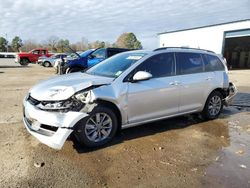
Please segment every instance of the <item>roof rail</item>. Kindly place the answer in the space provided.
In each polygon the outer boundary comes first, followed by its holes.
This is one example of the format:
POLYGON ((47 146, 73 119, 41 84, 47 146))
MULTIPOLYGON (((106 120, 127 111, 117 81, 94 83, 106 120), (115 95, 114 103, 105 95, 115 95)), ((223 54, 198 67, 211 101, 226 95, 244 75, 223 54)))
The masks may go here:
POLYGON ((214 52, 209 50, 197 48, 183 47, 160 47, 162 48, 158 48, 152 51, 156 51, 170 49, 185 49, 198 50, 205 51, 213 53, 216 53, 214 52))

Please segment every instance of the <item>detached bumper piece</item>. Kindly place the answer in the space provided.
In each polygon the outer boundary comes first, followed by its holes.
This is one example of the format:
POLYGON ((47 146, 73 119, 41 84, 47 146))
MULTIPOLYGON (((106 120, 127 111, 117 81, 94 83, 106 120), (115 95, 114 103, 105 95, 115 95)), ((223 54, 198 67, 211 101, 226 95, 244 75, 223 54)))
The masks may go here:
POLYGON ((237 89, 235 85, 234 84, 230 82, 229 85, 228 91, 228 95, 224 100, 224 104, 227 106, 231 105, 233 100, 233 99, 237 93, 237 89))
POLYGON ((50 112, 42 110, 39 109, 32 104, 28 101, 25 100, 23 104, 24 105, 23 120, 24 123, 26 128, 30 134, 37 138, 40 142, 52 148, 60 150, 63 146, 65 142, 68 137, 73 131, 74 126, 76 125, 78 121, 87 116, 88 116, 88 114, 81 112, 76 112, 70 111, 66 113, 58 112, 50 112))

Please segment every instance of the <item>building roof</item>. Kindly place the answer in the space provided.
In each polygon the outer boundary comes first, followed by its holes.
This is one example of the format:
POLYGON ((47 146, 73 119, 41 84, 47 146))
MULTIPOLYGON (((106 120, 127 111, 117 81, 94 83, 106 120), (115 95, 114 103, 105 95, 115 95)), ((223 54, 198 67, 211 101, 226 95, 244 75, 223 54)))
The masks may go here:
POLYGON ((190 30, 199 29, 209 27, 224 25, 229 24, 241 22, 250 21, 250 19, 242 19, 244 20, 239 20, 228 22, 221 23, 209 25, 197 27, 190 28, 184 29, 175 30, 169 31, 158 33, 156 34, 158 35, 170 33, 185 31, 190 30))

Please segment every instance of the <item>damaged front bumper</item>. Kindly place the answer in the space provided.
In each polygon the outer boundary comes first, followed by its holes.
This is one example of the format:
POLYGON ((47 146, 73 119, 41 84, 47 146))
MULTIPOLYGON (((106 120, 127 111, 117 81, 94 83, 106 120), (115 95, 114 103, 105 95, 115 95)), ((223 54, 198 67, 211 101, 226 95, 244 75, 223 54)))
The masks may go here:
POLYGON ((73 129, 76 123, 83 118, 88 116, 88 114, 87 113, 70 111, 66 113, 60 112, 50 112, 41 110, 31 104, 27 101, 24 100, 23 105, 24 105, 23 112, 23 121, 28 132, 38 139, 39 141, 48 146, 58 150, 62 148, 65 142, 68 137, 73 131, 73 129))
POLYGON ((233 99, 237 93, 237 89, 235 85, 234 84, 230 82, 229 85, 229 87, 227 92, 227 96, 224 100, 224 104, 227 106, 231 105, 233 100, 233 99))

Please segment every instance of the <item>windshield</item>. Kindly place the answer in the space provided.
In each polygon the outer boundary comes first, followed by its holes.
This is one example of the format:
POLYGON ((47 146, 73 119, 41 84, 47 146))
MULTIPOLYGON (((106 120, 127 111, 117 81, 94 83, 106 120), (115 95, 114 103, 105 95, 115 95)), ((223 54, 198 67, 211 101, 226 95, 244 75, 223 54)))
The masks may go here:
POLYGON ((80 56, 83 57, 87 56, 88 55, 92 52, 94 51, 94 49, 91 49, 87 50, 81 53, 80 56))
POLYGON ((86 71, 87 74, 99 75, 100 76, 113 77, 115 78, 119 76, 127 69, 133 64, 144 56, 148 54, 147 53, 141 52, 131 52, 129 53, 121 53, 111 57, 105 60, 86 71))
POLYGON ((67 58, 71 59, 72 58, 77 58, 77 55, 74 53, 72 53, 68 55, 67 58))

